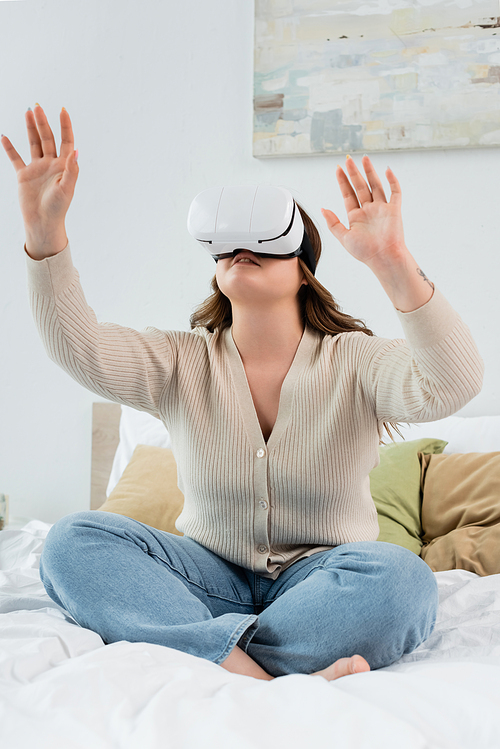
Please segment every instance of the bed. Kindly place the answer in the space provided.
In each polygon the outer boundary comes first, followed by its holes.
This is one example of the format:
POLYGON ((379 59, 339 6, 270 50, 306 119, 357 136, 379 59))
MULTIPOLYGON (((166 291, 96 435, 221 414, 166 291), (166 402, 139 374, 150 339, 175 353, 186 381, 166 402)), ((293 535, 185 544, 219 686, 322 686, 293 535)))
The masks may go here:
MULTIPOLYGON (((318 746, 364 749, 498 749, 500 745, 500 545, 498 508, 500 504, 500 417, 452 417, 439 422, 401 427, 405 440, 396 435, 396 445, 381 446, 381 464, 370 477, 382 533, 422 555, 433 569, 439 586, 440 604, 434 633, 418 649, 388 667, 327 682, 321 678, 296 673, 267 682, 228 672, 214 663, 163 646, 122 641, 106 646, 97 634, 81 627, 46 595, 38 573, 39 559, 50 524, 34 519, 19 528, 8 524, 0 534, 0 744, 3 749, 76 749, 143 748, 291 749, 318 746), (450 486, 461 471, 462 507, 454 518, 460 503, 450 486), (437 518, 448 523, 440 537, 431 529, 437 518), (390 516, 393 505, 405 505, 406 516, 390 516), (449 500, 446 510, 434 511, 446 493, 449 500), (438 482, 439 475, 451 492, 444 492, 438 482), (400 494, 412 483, 412 497, 400 494), (430 477, 435 476, 434 495, 430 494, 430 477), (406 461, 398 465, 398 456, 406 452, 406 461)), ((137 490, 138 456, 161 456, 163 476, 170 477, 173 510, 164 522, 174 523, 183 503, 176 484, 168 433, 155 417, 112 404, 100 403, 94 406, 91 508, 134 514, 138 500, 129 493, 137 490)))

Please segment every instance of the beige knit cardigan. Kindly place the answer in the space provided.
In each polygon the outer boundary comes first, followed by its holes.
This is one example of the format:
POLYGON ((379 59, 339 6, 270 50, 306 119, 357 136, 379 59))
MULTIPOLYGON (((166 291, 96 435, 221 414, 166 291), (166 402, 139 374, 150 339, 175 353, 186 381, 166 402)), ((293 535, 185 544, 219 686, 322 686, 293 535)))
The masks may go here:
POLYGON ((428 303, 408 314, 396 310, 406 338, 392 340, 355 332, 323 336, 307 326, 282 387, 277 420, 267 444, 263 438, 243 366, 231 329, 212 333, 201 327, 189 332, 147 328, 141 332, 111 323, 98 323, 83 294, 68 245, 60 254, 38 262, 27 256, 30 299, 36 323, 49 357, 84 387, 105 398, 157 415, 169 430, 185 505, 175 525, 181 532, 227 560, 273 580, 296 560, 337 545, 359 541, 375 541, 379 533, 376 510, 370 492, 369 473, 379 462, 378 447, 384 421, 415 423, 437 420, 455 413, 481 391, 484 364, 467 326, 437 288, 428 303))

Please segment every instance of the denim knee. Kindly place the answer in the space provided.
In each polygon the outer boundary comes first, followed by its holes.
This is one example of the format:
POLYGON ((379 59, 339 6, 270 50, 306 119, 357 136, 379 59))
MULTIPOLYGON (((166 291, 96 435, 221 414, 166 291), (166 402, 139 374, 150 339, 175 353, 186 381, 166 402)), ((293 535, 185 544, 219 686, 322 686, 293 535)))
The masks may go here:
POLYGON ((398 600, 400 611, 403 607, 408 613, 408 624, 412 624, 415 629, 415 637, 419 633, 417 639, 412 647, 412 651, 425 641, 433 631, 436 622, 439 600, 438 585, 434 574, 428 565, 417 555, 404 547, 393 544, 378 542, 389 548, 384 550, 387 554, 388 562, 386 572, 389 578, 397 578, 398 584, 390 587, 392 596, 398 600))
MULTIPOLYGON (((69 514, 57 521, 50 529, 45 540, 40 559, 39 571, 42 582, 49 596, 55 600, 54 591, 58 571, 64 572, 68 563, 68 555, 72 555, 76 552, 73 532, 78 524, 81 528, 87 519, 93 519, 94 513, 90 511, 84 511, 69 514)), ((58 598, 56 602, 60 603, 58 598)))
POLYGON ((412 580, 414 587, 412 591, 412 596, 418 595, 421 603, 421 610, 423 619, 422 624, 423 631, 421 643, 425 641, 432 633, 436 622, 439 604, 439 591, 436 577, 434 573, 424 560, 413 552, 409 551, 412 555, 412 568, 414 569, 412 580))
MULTIPOLYGON (((359 542, 345 545, 346 558, 341 565, 344 570, 361 573, 366 582, 365 595, 362 612, 371 624, 371 636, 364 645, 366 652, 357 651, 366 657, 372 668, 381 668, 412 652, 430 636, 435 625, 439 599, 437 582, 433 572, 423 560, 413 552, 397 545, 384 542, 359 542)), ((354 577, 352 581, 353 587, 357 585, 354 577)), ((338 563, 338 559, 333 565, 332 572, 338 563)))

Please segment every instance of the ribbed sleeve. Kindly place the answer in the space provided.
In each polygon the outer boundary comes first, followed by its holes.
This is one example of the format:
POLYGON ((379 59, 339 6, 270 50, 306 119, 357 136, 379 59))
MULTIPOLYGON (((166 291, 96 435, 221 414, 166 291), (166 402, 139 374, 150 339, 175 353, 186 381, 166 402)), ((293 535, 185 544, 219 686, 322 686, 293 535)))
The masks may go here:
POLYGON ((373 338, 363 342, 364 353, 360 371, 365 372, 365 385, 372 394, 375 412, 380 421, 419 423, 444 418, 458 411, 480 392, 483 380, 484 364, 468 327, 437 288, 426 305, 410 313, 397 312, 406 336, 406 340, 373 338))
POLYGON ((160 397, 171 376, 174 355, 171 338, 165 333, 151 327, 141 332, 114 324, 98 322, 94 313, 85 300, 78 273, 73 266, 69 245, 59 254, 41 261, 35 261, 27 255, 27 263, 30 304, 36 325, 49 357, 85 388, 108 399, 146 411, 154 415, 158 414, 160 397))

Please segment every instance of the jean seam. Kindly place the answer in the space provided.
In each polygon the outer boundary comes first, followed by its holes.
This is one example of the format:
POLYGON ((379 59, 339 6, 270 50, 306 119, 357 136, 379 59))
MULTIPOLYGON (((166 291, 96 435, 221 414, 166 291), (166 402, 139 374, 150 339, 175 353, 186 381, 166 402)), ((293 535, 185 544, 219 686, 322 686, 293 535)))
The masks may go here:
POLYGON ((257 619, 257 625, 253 628, 250 626, 237 644, 245 653, 248 653, 248 648, 252 640, 258 629, 259 624, 257 619))
MULTIPOLYGON (((309 576, 320 569, 326 570, 324 563, 321 563, 309 571, 306 575, 300 582, 303 582, 308 579, 309 576)), ((262 601, 262 605, 270 604, 275 602, 276 598, 276 596, 273 598, 262 601)), ((291 589, 290 586, 286 592, 287 592, 291 589)), ((292 579, 291 577, 290 580, 292 579)), ((292 588, 294 587, 293 585, 292 588)))
MULTIPOLYGON (((242 631, 248 628, 257 622, 258 627, 258 615, 250 615, 236 628, 228 643, 221 654, 213 661, 218 665, 227 658, 234 648, 239 640, 242 636, 242 631), (250 619, 250 626, 248 623, 250 619)), ((255 627, 256 632, 257 627, 255 627)))
POLYGON ((190 584, 195 586, 206 593, 207 596, 214 598, 234 604, 245 606, 253 605, 253 601, 246 603, 212 593, 208 592, 205 587, 192 580, 188 578, 185 574, 178 570, 166 560, 164 558, 153 552, 148 552, 148 554, 155 557, 164 563, 170 569, 178 574, 186 580, 190 584))

